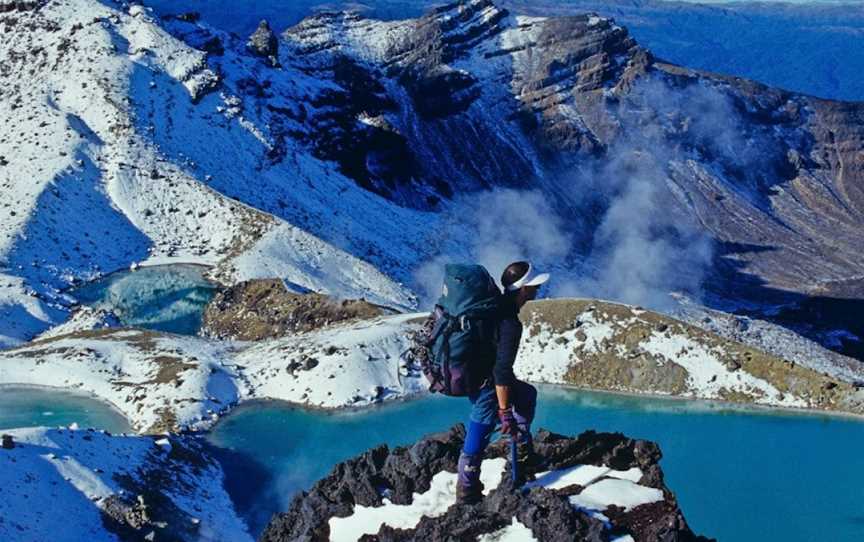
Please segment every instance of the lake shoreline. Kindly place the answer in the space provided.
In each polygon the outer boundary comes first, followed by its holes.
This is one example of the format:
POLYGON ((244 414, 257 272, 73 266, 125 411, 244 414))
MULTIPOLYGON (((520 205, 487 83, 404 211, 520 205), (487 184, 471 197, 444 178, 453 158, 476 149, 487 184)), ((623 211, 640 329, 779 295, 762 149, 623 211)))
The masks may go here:
MULTIPOLYGON (((864 415, 845 412, 807 408, 786 407, 737 402, 660 394, 599 389, 568 384, 530 381, 532 385, 607 395, 615 397, 641 399, 654 399, 679 403, 683 405, 704 404, 720 407, 709 411, 721 411, 772 416, 783 414, 797 416, 841 418, 864 423, 864 415)), ((394 405, 412 402, 433 395, 426 392, 419 392, 396 397, 372 404, 356 406, 325 407, 294 402, 279 398, 265 397, 250 398, 242 401, 231 411, 222 416, 218 423, 233 414, 236 410, 258 404, 281 403, 294 409, 316 413, 334 415, 357 413, 361 414, 394 405)), ((441 399, 447 399, 468 401, 463 397, 447 397, 440 394, 441 399)), ((542 405, 542 389, 537 402, 542 405)))
MULTIPOLYGON (((94 393, 87 391, 67 388, 56 386, 25 383, 26 384, 4 383, 0 383, 0 392, 8 391, 31 390, 68 395, 73 397, 91 400, 105 407, 124 421, 127 426, 128 430, 121 433, 123 435, 142 435, 133 430, 130 419, 118 406, 107 399, 94 393)), ((42 426, 30 425, 32 426, 17 427, 8 429, 19 429, 39 427, 53 427, 51 426, 42 426)))
MULTIPOLYGON (((864 423, 864 416, 852 413, 808 408, 783 407, 669 395, 588 388, 571 384, 540 382, 531 382, 532 384, 560 391, 571 391, 592 393, 619 398, 660 400, 670 403, 677 403, 684 408, 682 414, 699 412, 720 414, 725 412, 773 417, 809 417, 838 419, 864 423), (710 407, 703 410, 693 409, 692 405, 700 404, 710 407)), ((173 434, 189 434, 206 435, 212 432, 215 426, 227 420, 240 410, 266 404, 277 404, 302 412, 334 416, 370 414, 379 409, 404 404, 431 397, 428 392, 417 392, 386 399, 377 403, 355 406, 324 407, 272 397, 255 397, 243 399, 231 406, 229 410, 220 414, 218 418, 204 421, 194 428, 186 428, 173 434)), ((122 417, 130 427, 130 434, 145 435, 150 433, 132 431, 132 420, 116 405, 109 400, 97 394, 87 391, 70 389, 57 386, 23 383, 0 383, 0 392, 5 389, 22 390, 32 389, 76 395, 94 400, 106 406, 114 413, 122 417)), ((468 398, 439 396, 439 398, 466 402, 468 398)), ((543 394, 540 389, 539 404, 542 409, 543 394)))

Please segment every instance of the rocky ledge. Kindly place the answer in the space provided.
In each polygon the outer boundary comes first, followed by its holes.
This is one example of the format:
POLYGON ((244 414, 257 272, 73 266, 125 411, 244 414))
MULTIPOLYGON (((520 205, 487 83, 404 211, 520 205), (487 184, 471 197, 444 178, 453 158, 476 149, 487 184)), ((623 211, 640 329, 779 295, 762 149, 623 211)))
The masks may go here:
POLYGON ((330 474, 294 499, 286 512, 274 516, 260 539, 264 542, 345 540, 380 541, 414 540, 433 541, 453 540, 632 541, 706 541, 690 530, 673 494, 665 484, 659 463, 662 453, 654 442, 630 439, 620 434, 588 431, 574 438, 540 430, 535 439, 537 452, 547 460, 549 467, 518 492, 510 488, 506 443, 501 441, 488 447, 481 478, 486 488, 484 501, 476 505, 455 505, 455 470, 465 431, 461 424, 447 432, 428 436, 410 446, 391 449, 382 445, 334 467, 330 474))

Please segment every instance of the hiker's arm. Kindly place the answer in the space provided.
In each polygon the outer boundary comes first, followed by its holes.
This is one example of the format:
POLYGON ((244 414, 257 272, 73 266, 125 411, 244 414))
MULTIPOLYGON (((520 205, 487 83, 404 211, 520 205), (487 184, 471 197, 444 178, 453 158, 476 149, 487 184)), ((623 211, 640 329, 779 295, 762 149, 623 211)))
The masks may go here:
POLYGON ((496 393, 500 408, 506 408, 510 407, 509 398, 509 387, 513 385, 516 380, 513 370, 513 366, 518 351, 522 330, 521 324, 517 321, 506 319, 499 323, 499 335, 495 365, 493 371, 494 380, 496 385, 496 393))
POLYGON ((510 386, 500 385, 496 385, 496 393, 498 401, 499 410, 504 410, 510 408, 510 401, 509 397, 510 393, 510 386))

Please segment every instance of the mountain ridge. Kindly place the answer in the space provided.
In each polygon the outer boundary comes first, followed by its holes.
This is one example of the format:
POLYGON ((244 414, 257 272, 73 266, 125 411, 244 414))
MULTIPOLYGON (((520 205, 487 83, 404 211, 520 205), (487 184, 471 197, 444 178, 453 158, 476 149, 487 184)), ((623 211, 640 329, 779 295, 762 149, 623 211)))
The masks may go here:
POLYGON ((820 284, 844 284, 845 296, 859 299, 861 203, 861 104, 820 101, 735 78, 714 76, 657 61, 613 21, 590 14, 559 19, 515 16, 485 0, 450 5, 417 20, 380 22, 348 14, 316 15, 282 34, 277 68, 248 52, 244 40, 219 31, 190 15, 156 19, 142 6, 79 0, 8 5, 2 27, 44 27, 44 36, 22 31, 2 52, 11 59, 3 78, 7 120, 35 129, 28 139, 2 140, 4 190, 25 213, 6 211, 3 301, 8 345, 28 338, 66 317, 70 300, 62 292, 69 284, 136 263, 191 261, 216 266, 212 274, 224 284, 282 275, 304 288, 410 309, 429 280, 417 275, 441 259, 477 259, 494 268, 526 252, 555 272, 563 294, 587 293, 634 302, 658 302, 671 290, 684 290, 718 308, 774 305, 825 293, 820 284), (19 177, 38 156, 43 161, 35 192, 19 177), (22 89, 15 79, 33 72, 46 82, 47 88, 22 89), (105 85, 86 60, 114 70, 115 83, 105 85), (499 231, 519 207, 534 220, 499 231), (476 233, 478 239, 466 247, 461 231, 476 233), (55 216, 72 215, 61 233, 55 216), (525 234, 528 230, 548 232, 542 241, 525 234), (44 161, 45 149, 57 149, 59 157, 44 161), (636 246, 653 258, 634 260, 636 246), (653 266, 633 274, 634 263, 653 266))

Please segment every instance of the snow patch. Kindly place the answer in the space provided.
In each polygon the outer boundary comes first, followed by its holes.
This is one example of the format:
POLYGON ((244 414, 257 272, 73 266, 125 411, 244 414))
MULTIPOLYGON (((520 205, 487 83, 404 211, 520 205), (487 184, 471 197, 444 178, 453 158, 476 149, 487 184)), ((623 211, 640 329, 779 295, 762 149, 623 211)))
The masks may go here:
POLYGON ((643 474, 641 470, 635 467, 625 471, 615 470, 605 466, 585 465, 578 465, 565 469, 544 472, 537 475, 535 480, 527 483, 526 488, 542 486, 552 490, 561 489, 575 484, 585 486, 604 476, 629 481, 636 483, 640 480, 643 474))
POLYGON ((556 332, 545 322, 529 322, 527 328, 532 330, 536 327, 540 331, 523 333, 519 351, 514 367, 517 376, 526 380, 561 384, 566 383, 565 376, 573 364, 580 363, 579 353, 595 353, 601 351, 604 343, 615 335, 615 328, 611 323, 598 319, 594 312, 590 311, 574 316, 574 327, 563 332, 556 332))
MULTIPOLYGON (((353 515, 345 517, 334 517, 329 520, 331 542, 354 542, 365 534, 375 534, 384 525, 406 529, 416 526, 423 516, 434 517, 442 515, 455 502, 457 477, 455 473, 441 471, 434 476, 429 490, 422 494, 414 493, 411 505, 395 505, 385 498, 383 506, 377 507, 355 506, 353 515)), ((499 458, 482 461, 481 480, 485 488, 484 495, 499 485, 504 471, 506 460, 499 458)))
POLYGON ((807 407, 806 401, 789 394, 783 394, 771 384, 742 370, 733 371, 721 361, 715 347, 704 345, 687 336, 675 334, 665 334, 655 330, 640 346, 647 352, 662 359, 682 366, 688 373, 688 385, 695 395, 701 398, 722 398, 721 390, 739 391, 754 395, 756 403, 798 407, 807 407))
POLYGON ((525 526, 514 517, 512 523, 508 526, 498 531, 489 534, 485 534, 478 537, 478 542, 532 542, 536 540, 531 530, 525 526))
POLYGON ((628 511, 640 505, 663 501, 664 496, 662 490, 639 485, 627 480, 607 478, 590 485, 579 494, 569 497, 570 503, 576 508, 601 511, 613 505, 621 507, 628 511))

